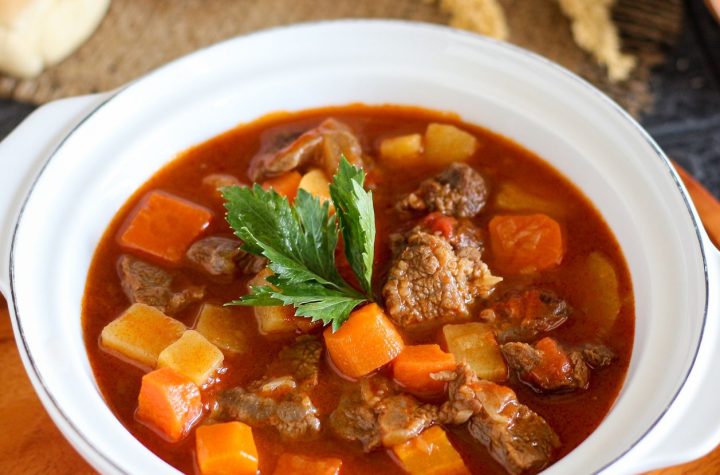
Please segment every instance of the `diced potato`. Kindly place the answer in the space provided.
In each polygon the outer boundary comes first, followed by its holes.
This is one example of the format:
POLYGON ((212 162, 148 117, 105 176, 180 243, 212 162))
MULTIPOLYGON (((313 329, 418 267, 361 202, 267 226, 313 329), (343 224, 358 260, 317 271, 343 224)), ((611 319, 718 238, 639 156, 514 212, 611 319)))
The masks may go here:
POLYGON ((411 166, 419 162, 422 157, 423 150, 422 137, 419 133, 384 139, 380 145, 380 154, 384 163, 390 166, 396 167, 411 166))
POLYGON ((443 334, 448 351, 453 354, 458 362, 465 361, 477 374, 479 378, 498 382, 505 381, 508 375, 507 367, 496 339, 494 331, 490 325, 474 322, 462 324, 452 324, 443 326, 443 334))
POLYGON ((155 368, 160 353, 168 346, 180 338, 186 328, 184 324, 170 317, 153 307, 136 302, 119 317, 107 325, 101 333, 101 345, 119 353, 140 365, 151 368, 155 368))
POLYGON ((579 271, 585 285, 580 286, 576 305, 595 323, 600 334, 605 334, 611 330, 620 312, 622 303, 620 299, 618 278, 615 270, 609 259, 603 254, 599 252, 592 252, 579 265, 579 271))
POLYGON ((428 162, 440 165, 450 164, 452 162, 465 160, 474 154, 477 147, 477 141, 474 136, 452 125, 433 123, 428 125, 425 134, 425 157, 428 162))
POLYGON ((567 214, 567 209, 565 203, 554 202, 527 192, 517 185, 512 183, 503 183, 499 188, 496 197, 496 205, 501 209, 515 211, 530 211, 543 213, 555 217, 561 217, 567 214))
POLYGON ((205 303, 201 309, 196 324, 195 329, 212 343, 223 350, 238 353, 242 353, 248 350, 248 343, 247 334, 248 326, 247 317, 242 315, 234 314, 231 309, 211 304, 205 303))
POLYGON ((299 188, 303 189, 312 195, 319 198, 321 202, 330 200, 331 198, 329 188, 330 180, 322 170, 318 169, 312 169, 303 175, 300 181, 299 188))
POLYGON ((393 447, 393 451, 402 465, 403 469, 411 475, 469 475, 470 473, 458 451, 453 447, 444 430, 439 426, 434 426, 424 431, 420 436, 393 447))
MULTIPOLYGON (((255 306, 254 311, 260 333, 265 335, 270 334, 293 332, 298 328, 294 320, 294 308, 287 306, 255 306)), ((266 268, 248 282, 248 287, 269 285, 266 278, 273 273, 266 268)))
POLYGON ((186 330, 180 338, 162 351, 158 358, 158 368, 168 367, 192 380, 196 385, 201 386, 207 382, 217 369, 221 367, 224 357, 221 351, 201 334, 193 330, 186 330))

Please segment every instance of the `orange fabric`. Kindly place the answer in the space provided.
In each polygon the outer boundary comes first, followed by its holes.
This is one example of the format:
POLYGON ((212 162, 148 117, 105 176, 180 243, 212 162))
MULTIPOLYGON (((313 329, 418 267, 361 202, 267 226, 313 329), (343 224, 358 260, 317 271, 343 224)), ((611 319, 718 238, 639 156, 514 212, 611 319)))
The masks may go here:
POLYGON ((258 469, 258 454, 251 428, 243 423, 236 421, 225 423, 200 426, 195 431, 197 460, 201 475, 255 475, 258 469))
POLYGON ((553 267, 561 263, 564 253, 564 249, 562 233, 560 226, 555 220, 543 214, 532 215, 502 215, 493 217, 489 224, 490 240, 496 266, 501 273, 530 273, 553 267))
POLYGON ((358 378, 371 372, 392 361, 404 349, 404 343, 401 336, 380 307, 376 304, 372 303, 352 312, 348 320, 341 326, 339 330, 333 333, 331 327, 325 330, 324 335, 327 351, 336 367, 343 374, 352 378, 358 378))
POLYGON ((434 380, 430 375, 440 371, 447 371, 455 369, 456 361, 453 354, 442 351, 439 345, 435 344, 406 346, 393 363, 393 370, 395 380, 412 392, 420 393, 435 394, 443 392, 446 382, 434 380))
POLYGON ((169 440, 174 442, 183 438, 192 425, 202 414, 202 401, 199 389, 192 381, 169 368, 162 368, 143 375, 138 401, 137 418, 142 422, 158 432, 169 440))
POLYGON ((131 215, 131 219, 124 227, 119 238, 119 243, 126 248, 138 250, 171 263, 177 263, 181 261, 190 245, 208 226, 213 216, 212 212, 205 208, 183 199, 163 192, 155 191, 148 194, 131 215))
POLYGON ((319 458, 295 454, 284 453, 280 456, 273 475, 304 475, 308 474, 317 475, 338 475, 342 464, 342 460, 335 458, 319 458))
POLYGON ((296 171, 291 171, 283 174, 283 175, 265 180, 262 184, 262 187, 266 189, 272 188, 279 194, 287 197, 290 202, 294 200, 297 194, 298 188, 302 177, 300 173, 296 171))
POLYGON ((393 447, 394 452, 405 471, 412 475, 469 475, 470 473, 460 455, 450 442, 444 430, 438 426, 433 426, 425 431, 419 436, 405 443, 393 447))

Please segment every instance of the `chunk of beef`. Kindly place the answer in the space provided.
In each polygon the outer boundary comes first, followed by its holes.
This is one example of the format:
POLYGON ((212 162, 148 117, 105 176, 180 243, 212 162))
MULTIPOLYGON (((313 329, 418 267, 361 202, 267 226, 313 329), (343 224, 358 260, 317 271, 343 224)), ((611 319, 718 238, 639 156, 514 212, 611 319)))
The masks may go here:
POLYGON ((495 285, 502 279, 491 274, 487 266, 481 259, 481 252, 473 247, 467 247, 457 250, 444 238, 415 228, 407 237, 405 247, 395 259, 388 274, 388 279, 383 289, 386 307, 390 317, 395 323, 403 327, 426 321, 437 320, 446 321, 468 316, 468 305, 479 295, 487 298, 495 285))
POLYGON ((500 347, 510 368, 516 372, 520 380, 526 383, 538 391, 567 391, 587 388, 589 380, 589 369, 579 352, 566 352, 553 338, 545 337, 539 341, 533 346, 527 343, 515 342, 506 343, 500 347))
POLYGON ((429 404, 422 404, 410 395, 400 393, 398 387, 385 378, 378 375, 362 378, 353 390, 342 395, 339 405, 330 415, 330 425, 334 433, 340 438, 351 441, 359 441, 366 452, 382 446, 389 447, 405 442, 417 436, 437 420, 437 408, 429 404))
POLYGON ((135 303, 141 303, 155 307, 167 314, 175 314, 190 304, 200 300, 205 296, 204 288, 192 286, 176 292, 172 290, 172 283, 173 279, 170 273, 156 266, 127 255, 122 255, 118 261, 117 267, 122 287, 129 299, 135 303))
POLYGON ((467 218, 476 216, 485 206, 488 193, 487 187, 482 176, 467 164, 456 162, 434 177, 424 180, 416 190, 400 200, 397 205, 398 209, 404 211, 426 212, 437 211, 448 216, 463 217, 467 218))
POLYGON ((297 384, 299 388, 306 391, 311 389, 318 384, 320 362, 323 346, 322 342, 314 336, 304 335, 297 338, 295 343, 284 348, 279 354, 277 359, 272 363, 268 372, 270 374, 285 374, 290 375, 297 384))
POLYGON ((517 474, 527 470, 538 470, 547 465, 551 459, 554 450, 560 446, 559 437, 543 418, 521 403, 512 389, 487 381, 480 381, 475 373, 465 364, 460 364, 454 373, 446 372, 440 376, 449 381, 449 400, 440 407, 439 421, 445 423, 459 424, 469 420, 468 427, 470 434, 484 445, 493 457, 510 473, 517 474))
POLYGON ((567 320, 571 313, 571 309, 565 300, 559 298, 552 292, 534 289, 529 289, 519 292, 511 292, 495 303, 481 314, 481 318, 494 321, 498 329, 498 341, 502 343, 510 341, 531 341, 542 333, 548 332, 560 326, 567 320))
MULTIPOLYGON (((234 420, 241 421, 254 427, 273 427, 283 436, 290 439, 297 439, 320 431, 321 425, 317 410, 308 395, 293 391, 287 392, 279 391, 282 395, 277 397, 270 393, 249 392, 242 388, 236 387, 220 393, 217 401, 218 409, 213 416, 220 420, 234 420)), ((275 387, 270 382, 266 382, 264 386, 275 387)), ((281 389, 288 389, 285 385, 281 389)))
POLYGON ((514 342, 503 344, 501 349, 509 366, 517 373, 520 380, 526 383, 538 391, 568 391, 587 388, 590 376, 590 368, 598 368, 606 366, 612 362, 614 355, 611 350, 601 345, 589 345, 579 350, 567 350, 550 337, 545 337, 537 342, 534 346, 526 343, 514 342))
POLYGON ((351 163, 362 167, 362 149, 357 139, 348 126, 337 120, 330 118, 324 121, 317 127, 302 134, 291 143, 280 150, 266 150, 262 152, 252 160, 247 174, 253 181, 257 181, 310 165, 321 168, 330 177, 336 173, 341 153, 351 163))
POLYGON ((255 427, 273 427, 286 438, 294 439, 320 432, 321 424, 317 409, 308 394, 318 383, 319 368, 322 351, 322 344, 315 336, 299 336, 294 343, 284 348, 270 367, 267 374, 263 379, 256 381, 245 387, 236 387, 222 392, 218 395, 216 408, 212 416, 219 420, 237 420, 255 427))
POLYGON ((615 360, 616 356, 614 352, 609 348, 603 345, 593 344, 587 344, 579 349, 583 359, 592 369, 599 369, 608 366, 615 360))
POLYGON ((248 253, 240 249, 240 241, 226 237, 210 236, 197 241, 186 251, 188 260, 204 270, 210 275, 231 277, 238 270, 244 274, 256 274, 266 266, 267 262, 266 258, 248 253))
POLYGON ((484 245, 482 230, 476 226, 468 219, 456 219, 451 217, 447 217, 438 213, 431 213, 421 220, 420 223, 409 232, 405 233, 395 233, 390 235, 391 248, 393 257, 397 257, 404 249, 407 245, 407 238, 415 232, 422 231, 438 236, 447 240, 456 252, 462 249, 469 248, 473 248, 482 253, 484 245))

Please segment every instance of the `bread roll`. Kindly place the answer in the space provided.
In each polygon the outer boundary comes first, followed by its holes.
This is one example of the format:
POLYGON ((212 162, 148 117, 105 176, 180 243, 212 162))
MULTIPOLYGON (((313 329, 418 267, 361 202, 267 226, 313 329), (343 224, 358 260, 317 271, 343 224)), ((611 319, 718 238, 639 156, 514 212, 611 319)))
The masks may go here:
POLYGON ((103 17, 109 5, 109 0, 0 0, 0 72, 17 77, 28 78, 38 75, 44 68, 60 61, 71 53, 90 36, 103 17))

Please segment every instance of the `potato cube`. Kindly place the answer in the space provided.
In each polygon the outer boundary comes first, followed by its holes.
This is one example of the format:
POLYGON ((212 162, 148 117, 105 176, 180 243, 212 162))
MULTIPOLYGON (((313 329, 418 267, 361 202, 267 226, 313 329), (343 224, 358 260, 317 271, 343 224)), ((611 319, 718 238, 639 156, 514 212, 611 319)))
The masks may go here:
POLYGON ((403 469, 411 475, 469 475, 470 473, 458 451, 453 447, 444 430, 439 426, 432 426, 417 437, 406 442, 393 447, 393 451, 402 465, 403 469))
POLYGON ((418 163, 421 159, 423 150, 422 137, 419 133, 384 139, 380 145, 380 154, 384 164, 395 167, 410 166, 418 163))
POLYGON ((119 317, 107 325, 101 333, 101 345, 107 348, 117 352, 144 367, 155 368, 159 355, 165 348, 177 340, 187 328, 184 324, 170 317, 153 307, 136 302, 119 317))
POLYGON ((217 369, 221 367, 224 357, 221 351, 201 334, 193 330, 186 330, 181 337, 162 351, 158 358, 158 368, 168 367, 193 381, 196 385, 201 386, 207 382, 217 369))
POLYGON ((495 199, 497 207, 504 210, 540 212, 555 217, 561 217, 568 214, 569 204, 565 202, 562 203, 549 200, 527 192, 518 185, 511 183, 503 183, 499 188, 495 199))
POLYGON ((465 160, 474 154, 477 147, 477 141, 474 136, 452 125, 433 123, 428 125, 425 134, 425 156, 428 162, 440 165, 446 165, 456 161, 460 161, 465 160))
POLYGON ((580 287, 577 297, 577 307, 584 312, 588 321, 596 325, 598 335, 605 335, 612 329, 621 310, 622 306, 619 290, 619 283, 617 275, 612 263, 605 255, 599 252, 592 252, 586 258, 575 265, 577 275, 581 276, 586 285, 580 287))
MULTIPOLYGON (((294 317, 294 308, 287 306, 255 306, 254 309, 256 319, 258 324, 259 332, 264 335, 280 333, 294 332, 297 328, 294 317)), ((273 272, 266 268, 247 283, 249 287, 270 285, 266 279, 273 272)))
POLYGON ((228 308, 216 305, 208 304, 204 304, 201 309, 197 320, 195 329, 212 343, 223 350, 238 353, 242 353, 248 350, 248 341, 247 337, 249 316, 239 314, 228 308))
POLYGON ((496 339, 494 331, 491 326, 481 323, 448 324, 443 327, 443 335, 449 352, 453 354, 458 362, 465 361, 477 374, 479 378, 499 382, 506 380, 508 375, 507 367, 496 339))
POLYGON ((303 175, 300 181, 299 188, 303 189, 312 195, 320 199, 321 202, 327 201, 331 199, 329 188, 330 181, 324 172, 319 169, 312 169, 303 175))

